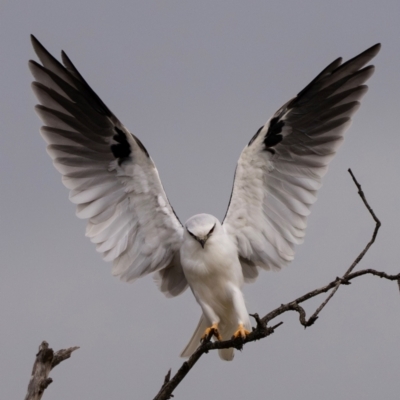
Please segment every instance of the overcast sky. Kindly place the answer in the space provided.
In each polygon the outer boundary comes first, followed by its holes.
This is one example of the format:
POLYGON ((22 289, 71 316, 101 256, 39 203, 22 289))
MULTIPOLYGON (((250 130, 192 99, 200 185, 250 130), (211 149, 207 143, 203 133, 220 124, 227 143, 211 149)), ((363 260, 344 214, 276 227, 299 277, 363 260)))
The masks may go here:
MULTIPOLYGON (((157 393, 169 368, 175 372, 182 362, 178 355, 192 335, 201 311, 190 292, 167 301, 148 277, 130 285, 111 276, 111 265, 104 262, 84 234, 85 222, 77 219, 66 189, 45 150, 45 144, 39 134, 40 122, 33 110, 36 101, 29 86, 32 80, 26 63, 35 56, 28 36, 32 32, 57 58, 63 48, 93 88, 120 119, 143 142, 157 164, 167 195, 182 221, 199 212, 211 213, 222 219, 229 200, 235 165, 241 150, 261 125, 337 56, 349 59, 379 41, 384 47, 374 62, 377 71, 369 83, 370 88, 336 158, 332 163, 310 217, 305 244, 297 248, 294 263, 279 273, 263 273, 255 284, 244 287, 249 312, 264 313, 326 283, 344 272, 369 239, 374 227, 346 170, 352 168, 383 225, 377 241, 360 266, 399 273, 399 160, 400 136, 398 121, 400 110, 400 1, 319 1, 107 1, 0 1, 0 114, 1 118, 0 175, 1 226, 0 311, 0 398, 21 399, 25 394, 35 354, 41 341, 46 339, 55 350, 76 345, 82 347, 50 374, 54 381, 46 391, 43 399, 73 400, 150 399, 157 393)), ((399 399, 399 378, 400 296, 397 284, 367 276, 340 290, 313 327, 304 331, 294 313, 275 320, 285 322, 272 337, 250 344, 229 363, 221 361, 216 353, 211 353, 201 360, 175 392, 176 399, 327 399, 399 399)), ((310 302, 306 308, 311 313, 318 302, 310 302)))

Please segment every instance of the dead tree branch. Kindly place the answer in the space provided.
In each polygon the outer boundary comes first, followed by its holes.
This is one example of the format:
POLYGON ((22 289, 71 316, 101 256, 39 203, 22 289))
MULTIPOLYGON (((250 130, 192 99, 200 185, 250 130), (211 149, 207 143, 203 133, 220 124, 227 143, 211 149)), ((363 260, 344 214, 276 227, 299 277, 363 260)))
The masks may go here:
POLYGON ((330 300, 335 294, 339 288, 342 283, 347 282, 346 278, 356 266, 362 259, 366 253, 375 241, 381 224, 380 220, 378 219, 367 201, 364 193, 360 185, 356 179, 351 169, 347 169, 352 178, 358 190, 358 193, 367 209, 372 217, 376 224, 371 240, 367 244, 362 252, 358 256, 351 265, 343 276, 338 282, 336 286, 332 291, 325 301, 321 304, 310 318, 310 321, 315 321, 318 317, 318 315, 330 300))
POLYGON ((45 389, 52 383, 52 378, 49 377, 49 374, 52 369, 66 359, 70 357, 72 352, 80 348, 78 347, 73 347, 55 352, 51 349, 46 341, 43 341, 39 347, 39 351, 36 355, 36 359, 34 363, 26 397, 25 400, 39 400, 41 399, 45 389))
POLYGON ((305 328, 310 326, 317 320, 318 315, 334 295, 342 284, 349 285, 353 279, 357 278, 364 275, 371 275, 397 282, 400 290, 400 273, 396 275, 390 275, 383 272, 372 269, 366 269, 356 272, 352 272, 364 256, 375 241, 381 224, 367 201, 364 193, 350 168, 349 172, 358 190, 358 193, 367 209, 375 222, 375 228, 370 240, 342 277, 338 277, 326 285, 318 289, 313 290, 289 303, 284 304, 268 313, 264 317, 260 318, 258 314, 250 315, 256 320, 256 326, 250 334, 243 339, 239 338, 223 341, 212 342, 209 336, 192 355, 188 360, 184 362, 171 380, 169 371, 160 390, 153 400, 167 400, 173 397, 172 393, 200 358, 204 354, 212 350, 232 347, 241 350, 246 343, 262 339, 272 334, 282 323, 282 321, 271 327, 266 326, 270 321, 288 311, 296 311, 299 315, 299 321, 305 328), (311 316, 307 320, 305 309, 299 305, 312 298, 330 291, 332 291, 311 316))

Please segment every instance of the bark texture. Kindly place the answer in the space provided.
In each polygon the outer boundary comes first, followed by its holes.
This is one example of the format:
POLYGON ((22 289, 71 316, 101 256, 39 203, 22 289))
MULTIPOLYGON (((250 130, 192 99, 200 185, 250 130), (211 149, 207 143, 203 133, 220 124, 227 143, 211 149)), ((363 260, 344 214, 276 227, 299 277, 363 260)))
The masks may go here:
POLYGON ((30 380, 25 400, 40 400, 45 390, 52 382, 52 378, 49 377, 50 371, 56 366, 66 359, 70 357, 72 352, 80 348, 78 347, 73 347, 55 352, 51 349, 46 341, 43 341, 40 346, 34 363, 30 380))

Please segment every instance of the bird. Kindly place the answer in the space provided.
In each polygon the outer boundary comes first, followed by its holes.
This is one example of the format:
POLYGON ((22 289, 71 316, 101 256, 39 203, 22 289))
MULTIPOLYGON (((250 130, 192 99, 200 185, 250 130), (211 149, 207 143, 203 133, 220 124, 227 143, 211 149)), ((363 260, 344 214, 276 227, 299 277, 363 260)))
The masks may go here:
MULTIPOLYGON (((181 357, 191 357, 205 337, 221 340, 246 337, 252 329, 242 290, 243 284, 255 281, 261 270, 280 270, 294 259, 294 246, 303 243, 309 213, 329 164, 343 141, 343 136, 368 89, 365 83, 374 73, 374 65, 367 65, 380 49, 379 43, 344 63, 340 57, 334 60, 294 97, 282 106, 254 135, 242 151, 237 164, 231 196, 225 216, 221 223, 216 217, 205 213, 195 215, 182 224, 171 205, 164 190, 155 164, 141 140, 127 129, 86 82, 65 52, 61 51, 61 62, 52 56, 32 34, 31 41, 40 63, 30 60, 29 66, 34 78, 32 88, 39 102, 35 109, 44 124, 40 130, 55 168, 62 174, 62 183, 70 190, 69 198, 76 206, 76 216, 88 220, 86 234, 106 261, 112 261, 112 274, 129 283, 152 272, 159 290, 168 297, 178 296, 189 287, 201 309, 201 317, 192 337, 182 352, 181 357)), ((220 358, 228 361, 234 358, 234 348, 219 349, 220 358)))

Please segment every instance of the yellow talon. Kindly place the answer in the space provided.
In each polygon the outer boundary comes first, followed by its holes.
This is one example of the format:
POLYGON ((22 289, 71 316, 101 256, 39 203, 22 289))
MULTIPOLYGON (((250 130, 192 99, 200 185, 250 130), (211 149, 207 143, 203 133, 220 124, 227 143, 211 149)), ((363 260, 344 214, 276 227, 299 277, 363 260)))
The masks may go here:
POLYGON ((215 336, 219 341, 222 341, 222 338, 219 332, 217 323, 215 323, 210 327, 206 328, 205 332, 204 333, 201 338, 202 341, 209 337, 215 336))
POLYGON ((233 335, 232 339, 236 339, 236 338, 240 337, 244 339, 245 337, 251 333, 251 332, 245 329, 243 325, 244 324, 239 324, 239 326, 237 330, 233 335))

